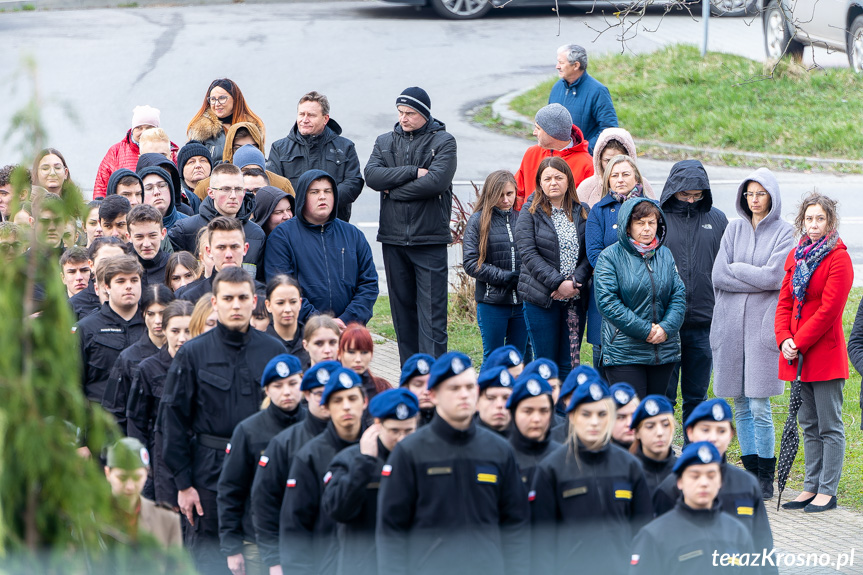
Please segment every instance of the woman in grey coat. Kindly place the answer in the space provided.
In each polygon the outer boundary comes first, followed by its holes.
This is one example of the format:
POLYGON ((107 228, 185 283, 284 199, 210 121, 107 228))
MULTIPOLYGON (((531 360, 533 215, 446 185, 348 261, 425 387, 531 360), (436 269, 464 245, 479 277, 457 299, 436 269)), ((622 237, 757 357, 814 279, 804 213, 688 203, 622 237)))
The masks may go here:
POLYGON ((774 330, 774 318, 780 289, 784 275, 783 264, 794 242, 792 226, 781 218, 781 198, 777 181, 768 168, 759 168, 739 185, 736 209, 741 218, 730 222, 722 238, 712 273, 715 296, 715 305, 710 337, 714 367, 714 395, 734 398, 737 431, 744 467, 758 477, 764 499, 773 497, 773 480, 776 462, 774 425, 771 412, 770 397, 784 393, 784 382, 779 380, 776 368, 780 352, 776 345, 774 330))

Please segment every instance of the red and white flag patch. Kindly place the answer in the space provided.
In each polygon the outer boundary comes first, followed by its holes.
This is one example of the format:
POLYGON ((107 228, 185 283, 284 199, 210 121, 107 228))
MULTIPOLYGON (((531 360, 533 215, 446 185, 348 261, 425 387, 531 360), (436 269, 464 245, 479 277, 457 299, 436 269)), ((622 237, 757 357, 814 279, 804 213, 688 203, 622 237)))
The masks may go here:
POLYGON ((382 469, 382 471, 381 475, 384 477, 389 477, 391 474, 392 470, 392 466, 390 465, 384 465, 382 469))
POLYGON ((638 564, 640 559, 640 555, 636 554, 633 554, 631 557, 631 565, 636 565, 638 564))
POLYGON ((536 498, 536 494, 535 490, 531 490, 528 494, 528 500, 531 502, 535 500, 536 498))
POLYGON ((259 460, 259 466, 264 467, 266 467, 270 458, 267 456, 262 456, 259 460))
POLYGON ((297 483, 296 479, 288 479, 286 485, 287 488, 292 488, 296 487, 297 483))
POLYGON ((332 477, 332 472, 330 471, 328 471, 323 478, 323 481, 325 485, 328 484, 328 483, 332 477))
POLYGON ((225 450, 226 454, 230 454, 231 450, 231 443, 228 443, 225 450))

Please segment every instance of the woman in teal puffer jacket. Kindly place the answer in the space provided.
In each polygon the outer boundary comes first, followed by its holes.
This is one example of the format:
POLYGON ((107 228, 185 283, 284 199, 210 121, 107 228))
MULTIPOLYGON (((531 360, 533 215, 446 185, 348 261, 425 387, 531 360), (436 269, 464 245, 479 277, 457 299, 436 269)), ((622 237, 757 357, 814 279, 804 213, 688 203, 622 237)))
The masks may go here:
POLYGON ((603 318, 602 331, 603 364, 610 384, 625 381, 633 386, 640 397, 652 394, 664 394, 675 363, 681 359, 679 331, 684 319, 686 304, 684 284, 678 274, 671 251, 663 245, 666 234, 666 225, 662 211, 654 202, 644 197, 625 201, 618 214, 617 227, 618 241, 601 252, 594 273, 595 294, 598 308, 603 318))

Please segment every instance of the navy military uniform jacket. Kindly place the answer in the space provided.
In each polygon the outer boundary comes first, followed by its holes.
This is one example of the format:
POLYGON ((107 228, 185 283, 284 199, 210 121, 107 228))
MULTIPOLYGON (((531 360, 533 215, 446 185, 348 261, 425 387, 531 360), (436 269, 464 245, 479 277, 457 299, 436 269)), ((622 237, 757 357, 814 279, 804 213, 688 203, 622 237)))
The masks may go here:
POLYGON ((637 452, 634 454, 641 464, 645 477, 646 481, 652 497, 659 485, 671 474, 677 457, 671 448, 669 452, 669 456, 665 459, 660 461, 654 460, 646 456, 641 448, 638 448, 637 452))
POLYGON ((755 549, 747 528, 739 521, 721 510, 721 505, 717 499, 711 509, 701 510, 692 509, 683 502, 681 498, 672 510, 651 522, 640 531, 633 542, 630 575, 691 575, 696 573, 715 572, 720 573, 749 571, 748 567, 721 566, 719 559, 724 554, 740 554, 754 553, 755 549))
POLYGON ((400 442, 395 448, 382 472, 381 491, 379 495, 376 540, 379 564, 386 564, 388 573, 407 575, 451 573, 469 573, 473 575, 527 574, 530 563, 529 520, 528 500, 520 479, 514 454, 506 439, 477 425, 474 419, 465 431, 455 429, 438 415, 431 422, 400 442))
POLYGON ((86 397, 92 402, 102 402, 110 372, 121 352, 139 340, 146 332, 146 327, 139 309, 129 321, 123 319, 105 302, 97 313, 92 314, 79 321, 75 329, 80 338, 82 358, 82 380, 86 397))
MULTIPOLYGON (((773 538, 758 482, 752 474, 726 462, 724 458, 721 464, 722 484, 718 496, 723 512, 729 514, 739 520, 749 529, 755 548, 760 551, 773 549, 773 538)), ((680 495, 675 475, 670 475, 659 486, 653 494, 653 505, 656 516, 660 516, 672 509, 680 495)))
POLYGON ((219 478, 217 502, 218 507, 220 540, 222 553, 228 556, 243 552, 243 541, 255 542, 255 534, 252 520, 250 496, 253 479, 257 468, 268 462, 263 454, 271 439, 281 431, 304 419, 306 412, 305 408, 299 406, 289 413, 271 403, 267 408, 242 421, 234 430, 219 478))
POLYGON ((191 486, 215 491, 225 455, 225 449, 236 425, 247 417, 259 411, 262 395, 259 383, 263 371, 268 361, 285 350, 283 345, 273 338, 250 327, 246 332, 228 330, 219 322, 215 328, 190 340, 179 349, 169 370, 161 403, 158 423, 164 435, 163 449, 165 462, 173 474, 177 488, 182 491, 191 486))
POLYGON ((610 443, 597 451, 586 450, 579 442, 576 461, 569 444, 563 444, 541 462, 536 473, 532 509, 534 551, 533 562, 536 573, 566 573, 576 565, 581 573, 621 574, 627 571, 633 537, 652 517, 650 494, 640 465, 636 458, 622 449, 610 443))
POLYGON ((546 433, 546 438, 541 441, 531 440, 522 435, 513 423, 509 439, 515 455, 521 480, 527 493, 532 488, 537 467, 546 456, 558 448, 561 444, 551 439, 550 433, 546 433))
POLYGON ((378 439, 378 457, 361 454, 360 445, 354 445, 338 453, 329 466, 330 478, 325 487, 321 504, 324 512, 337 522, 338 561, 337 566, 337 575, 378 575, 375 541, 375 531, 378 495, 382 471, 390 453, 378 439))
POLYGON ((253 480, 251 495, 252 515, 261 559, 269 567, 280 564, 279 549, 279 532, 280 514, 293 457, 303 446, 321 433, 327 428, 328 420, 320 419, 308 413, 303 421, 280 432, 269 442, 263 454, 253 480))
POLYGON ((328 575, 335 573, 336 557, 335 522, 321 509, 321 500, 324 489, 332 474, 328 473, 330 463, 337 453, 356 443, 342 440, 331 421, 324 432, 310 441, 298 451, 292 463, 281 508, 279 540, 281 563, 284 572, 294 575, 328 575))
POLYGON ((160 349, 152 342, 146 329, 143 336, 136 342, 120 353, 110 372, 102 402, 103 407, 114 415, 122 431, 127 434, 127 423, 126 412, 129 395, 133 380, 137 375, 140 363, 145 359, 157 353, 160 349))

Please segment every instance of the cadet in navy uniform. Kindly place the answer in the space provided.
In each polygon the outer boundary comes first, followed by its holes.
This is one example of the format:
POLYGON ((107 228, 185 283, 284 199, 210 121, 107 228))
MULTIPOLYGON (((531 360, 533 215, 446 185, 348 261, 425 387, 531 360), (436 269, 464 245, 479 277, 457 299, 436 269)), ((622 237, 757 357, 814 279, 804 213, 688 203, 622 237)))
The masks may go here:
POLYGON ((512 392, 514 379, 507 367, 501 365, 481 370, 478 379, 479 395, 477 401, 477 423, 489 430, 499 434, 504 437, 508 437, 511 421, 511 414, 507 408, 507 402, 512 392))
POLYGON ((330 478, 325 487, 321 505, 325 513, 337 522, 337 536, 339 545, 337 574, 342 575, 378 575, 375 541, 375 530, 378 492, 382 472, 391 452, 400 441, 416 431, 419 405, 416 395, 404 388, 386 390, 375 396, 369 403, 369 412, 374 418, 374 424, 365 431, 358 445, 354 445, 338 453, 329 466, 330 478))
POLYGON ((332 476, 328 471, 329 465, 338 452, 357 443, 363 432, 363 415, 368 403, 360 376, 350 369, 338 368, 329 373, 320 402, 329 410, 331 418, 326 430, 301 448, 293 458, 281 508, 279 546, 283 573, 294 575, 332 575, 336 569, 337 545, 334 520, 321 509, 321 500, 324 488, 332 476))
MULTIPOLYGON (((755 476, 733 465, 729 465, 725 458, 726 451, 734 435, 733 418, 731 408, 723 398, 714 398, 701 403, 693 410, 685 424, 686 433, 690 441, 708 441, 716 447, 722 457, 721 469, 722 473, 722 484, 718 496, 722 504, 722 510, 740 520, 749 529, 756 549, 760 552, 765 549, 769 551, 773 548, 772 534, 762 497, 761 488, 755 476)), ((660 516, 673 508, 680 494, 674 476, 669 476, 659 486, 653 494, 653 504, 656 515, 660 516)))
POLYGON ((552 430, 560 424, 565 422, 566 418, 556 409, 561 389, 561 381, 559 377, 559 371, 556 363, 546 358, 539 358, 526 365, 524 370, 521 375, 530 374, 535 374, 546 380, 552 388, 552 396, 553 404, 551 428, 552 430))
POLYGON ((184 344, 177 352, 168 372, 156 426, 163 430, 163 459, 173 476, 178 492, 179 507, 192 526, 188 531, 187 543, 199 571, 209 574, 230 573, 219 550, 218 515, 216 499, 217 483, 231 435, 237 424, 260 409, 262 394, 258 384, 268 360, 286 351, 279 340, 249 327, 256 302, 253 278, 241 267, 228 267, 219 272, 213 283, 212 303, 219 319, 216 327, 184 344))
POLYGON ((633 414, 640 403, 640 399, 632 386, 627 383, 619 382, 609 387, 613 399, 615 403, 616 412, 615 423, 612 432, 612 441, 617 445, 625 450, 629 450, 634 440, 634 433, 630 427, 633 414))
POLYGON ((630 424, 635 437, 629 451, 638 458, 642 465, 647 483, 652 495, 663 480, 670 475, 677 459, 672 448, 672 442, 675 431, 674 408, 665 395, 648 395, 638 406, 634 413, 630 424))
POLYGON ((416 353, 410 356, 402 367, 402 374, 399 380, 399 387, 405 388, 416 396, 420 403, 419 423, 420 427, 431 421, 434 416, 434 405, 429 398, 428 384, 431 367, 434 362, 434 357, 424 353, 416 353))
POLYGON ((513 425, 509 436, 509 440, 515 454, 521 478, 526 490, 531 490, 536 468, 543 458, 561 445, 550 438, 553 410, 552 387, 545 379, 534 373, 525 371, 515 382, 506 406, 512 415, 513 425))
POLYGON ((522 373, 525 367, 522 356, 514 345, 504 345, 490 352, 488 357, 481 366, 480 373, 490 368, 502 366, 506 368, 514 379, 522 373))
POLYGON ((514 454, 506 440, 476 424, 474 417, 478 392, 476 374, 467 355, 450 351, 436 360, 432 367, 428 385, 436 410, 436 418, 396 446, 383 470, 378 505, 376 540, 380 572, 407 575, 466 573, 473 575, 527 574, 530 564, 528 502, 520 479, 514 454))
POLYGON ((570 372, 565 379, 561 387, 558 400, 555 404, 556 408, 556 413, 561 415, 562 421, 556 424, 552 429, 552 440, 562 444, 568 441, 569 435, 569 418, 566 414, 572 395, 576 388, 588 380, 595 381, 603 381, 598 371, 591 366, 587 365, 579 365, 570 372))
POLYGON ((330 414, 326 407, 320 405, 324 384, 329 381, 331 372, 341 367, 339 361, 324 361, 314 365, 305 372, 300 385, 300 389, 307 404, 308 413, 303 421, 284 430, 272 438, 261 457, 252 485, 251 498, 252 513, 258 547, 261 558, 265 565, 272 569, 280 568, 279 545, 279 531, 280 513, 293 456, 307 443, 319 435, 325 430, 330 419, 330 414))
POLYGON ((269 461, 263 453, 267 445, 275 435, 305 418, 306 410, 300 406, 302 371, 301 361, 296 357, 288 354, 279 354, 267 363, 260 381, 267 397, 264 401, 265 408, 239 423, 233 433, 219 479, 217 501, 219 517, 219 532, 222 552, 227 558, 227 563, 232 572, 262 573, 266 571, 261 561, 253 527, 250 497, 253 479, 257 469, 269 461))
POLYGON ((618 574, 626 572, 633 537, 652 517, 650 494, 640 465, 635 457, 610 442, 614 416, 614 404, 607 386, 598 378, 586 381, 576 388, 567 408, 570 422, 570 436, 567 442, 549 455, 540 464, 536 472, 532 500, 533 547, 532 561, 536 573, 566 573, 575 568, 584 573, 618 574))
MULTIPOLYGON (((689 575, 707 571, 724 573, 734 568, 727 559, 734 554, 742 555, 755 552, 748 530, 741 522, 722 512, 718 496, 721 484, 721 455, 710 442, 697 442, 688 444, 674 466, 674 479, 682 494, 672 510, 651 522, 638 533, 633 543, 629 575, 689 575)), ((744 567, 738 567, 737 571, 749 571, 744 567)))

